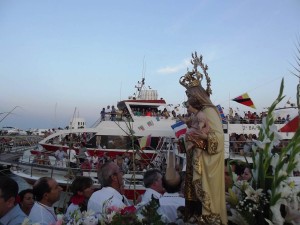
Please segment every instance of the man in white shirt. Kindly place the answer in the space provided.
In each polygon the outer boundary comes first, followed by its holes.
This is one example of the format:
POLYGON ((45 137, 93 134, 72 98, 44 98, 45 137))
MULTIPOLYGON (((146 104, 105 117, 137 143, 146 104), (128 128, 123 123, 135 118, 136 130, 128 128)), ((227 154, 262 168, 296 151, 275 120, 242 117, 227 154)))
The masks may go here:
POLYGON ((105 111, 106 115, 105 116, 105 120, 107 121, 111 119, 111 111, 112 111, 110 107, 110 105, 108 105, 105 111))
POLYGON ((146 187, 146 191, 145 192, 142 196, 141 202, 143 203, 141 204, 146 204, 150 202, 152 198, 152 196, 155 198, 159 199, 162 195, 164 193, 164 189, 162 185, 162 175, 159 169, 151 169, 147 171, 146 171, 144 175, 143 182, 144 180, 144 186, 146 187))
POLYGON ((38 180, 38 182, 37 180, 33 186, 33 192, 35 196, 36 200, 36 201, 33 206, 29 215, 29 218, 31 222, 31 224, 37 223, 41 225, 43 225, 56 224, 57 220, 57 218, 54 209, 53 204, 59 200, 62 189, 54 179, 49 177, 43 177, 38 180))
POLYGON ((56 165, 60 167, 63 167, 63 162, 64 158, 68 157, 67 156, 66 151, 65 153, 62 147, 60 147, 54 154, 54 155, 56 159, 56 165))
POLYGON ((178 207, 183 206, 185 206, 185 198, 181 197, 179 193, 181 189, 181 186, 182 180, 178 172, 176 171, 175 166, 175 156, 173 152, 169 152, 168 156, 166 173, 162 180, 163 187, 164 187, 166 191, 163 195, 159 200, 160 206, 158 209, 158 213, 162 216, 162 220, 166 223, 172 223, 176 221, 177 217, 177 211, 178 207))
POLYGON ((123 173, 122 172, 117 164, 113 162, 107 162, 99 169, 98 174, 99 183, 102 185, 102 189, 99 190, 93 193, 88 202, 88 210, 91 210, 99 215, 99 218, 101 218, 101 214, 105 212, 110 207, 124 208, 125 206, 129 206, 130 204, 126 197, 123 195, 124 191, 123 173))
POLYGON ((170 182, 165 178, 167 177, 163 177, 163 187, 164 187, 166 191, 163 195, 159 200, 160 206, 158 210, 158 214, 162 215, 162 220, 167 223, 171 223, 176 221, 177 217, 177 211, 178 207, 183 206, 185 206, 185 198, 181 197, 179 193, 181 188, 181 178, 178 177, 178 179, 177 183, 170 182))
POLYGON ((71 168, 75 168, 77 167, 77 163, 76 152, 73 148, 73 146, 72 146, 67 150, 67 154, 69 159, 70 166, 71 168))

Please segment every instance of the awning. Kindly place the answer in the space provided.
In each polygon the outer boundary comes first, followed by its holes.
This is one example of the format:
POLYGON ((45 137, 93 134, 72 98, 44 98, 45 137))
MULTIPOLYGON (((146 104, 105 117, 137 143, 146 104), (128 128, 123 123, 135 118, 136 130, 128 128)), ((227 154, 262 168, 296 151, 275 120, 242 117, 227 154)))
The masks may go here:
POLYGON ((279 128, 279 132, 296 132, 299 127, 299 116, 297 116, 294 118, 286 124, 280 129, 279 128))

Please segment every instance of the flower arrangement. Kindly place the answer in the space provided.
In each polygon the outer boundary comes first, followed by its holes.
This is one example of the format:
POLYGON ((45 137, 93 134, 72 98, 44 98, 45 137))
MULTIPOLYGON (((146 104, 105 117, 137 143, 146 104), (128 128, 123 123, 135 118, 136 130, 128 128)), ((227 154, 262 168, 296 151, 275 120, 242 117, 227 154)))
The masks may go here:
MULTIPOLYGON (((91 211, 85 211, 81 212, 80 209, 75 210, 71 215, 68 221, 64 221, 65 217, 61 214, 57 215, 57 223, 48 225, 120 225, 124 224, 139 225, 164 225, 165 223, 161 221, 161 216, 157 212, 159 205, 159 201, 153 198, 148 204, 144 205, 143 204, 135 206, 127 206, 123 208, 119 208, 114 206, 110 206, 106 208, 105 212, 100 213, 96 213, 91 211)), ((38 223, 32 224, 28 218, 25 218, 22 225, 41 225, 38 223)))
POLYGON ((299 209, 300 205, 299 190, 295 186, 295 182, 289 178, 295 168, 299 168, 300 164, 299 156, 300 156, 300 130, 299 128, 286 147, 283 147, 279 153, 273 152, 273 148, 280 143, 281 137, 277 131, 274 122, 275 120, 273 114, 275 108, 283 98, 284 79, 282 80, 278 97, 271 106, 268 111, 267 116, 263 118, 262 125, 260 129, 258 140, 253 142, 256 144, 252 147, 253 154, 252 157, 253 165, 251 182, 241 181, 235 181, 232 188, 229 191, 229 196, 227 202, 230 207, 228 220, 230 224, 244 225, 259 224, 270 224, 274 225, 293 224, 300 224, 300 213, 299 209))
MULTIPOLYGON (((157 211, 159 204, 158 200, 153 199, 149 203, 145 205, 131 206, 127 206, 123 208, 119 208, 114 206, 102 207, 106 209, 101 213, 97 213, 89 211, 80 212, 80 210, 76 210, 71 216, 70 220, 66 223, 62 224, 71 225, 120 225, 124 224, 139 225, 148 225, 152 224, 159 225, 165 224, 161 220, 161 215, 158 214, 157 211)), ((110 198, 104 204, 110 205, 110 198)), ((60 225, 59 223, 55 225, 60 225)))

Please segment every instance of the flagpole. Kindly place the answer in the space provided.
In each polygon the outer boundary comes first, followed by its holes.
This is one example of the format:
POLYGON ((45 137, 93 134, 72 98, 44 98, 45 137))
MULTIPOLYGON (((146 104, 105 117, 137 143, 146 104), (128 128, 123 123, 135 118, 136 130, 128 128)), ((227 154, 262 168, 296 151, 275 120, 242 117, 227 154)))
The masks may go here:
POLYGON ((298 111, 298 128, 300 128, 300 66, 299 66, 300 64, 300 37, 298 36, 296 45, 296 49, 299 54, 299 56, 297 53, 296 56, 296 62, 299 67, 297 68, 298 67, 293 66, 293 67, 299 75, 298 75, 294 72, 290 71, 291 73, 299 79, 299 82, 297 86, 297 95, 296 95, 298 111))

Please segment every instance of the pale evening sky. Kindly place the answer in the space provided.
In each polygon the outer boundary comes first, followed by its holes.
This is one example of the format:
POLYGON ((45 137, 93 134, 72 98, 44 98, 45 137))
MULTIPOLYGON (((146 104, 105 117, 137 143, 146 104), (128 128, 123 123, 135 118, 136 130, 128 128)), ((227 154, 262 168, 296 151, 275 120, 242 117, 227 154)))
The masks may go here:
POLYGON ((226 110, 230 106, 243 112, 251 109, 229 100, 246 92, 250 95, 259 112, 271 104, 277 95, 282 77, 285 79, 285 98, 281 105, 289 100, 296 103, 296 86, 299 80, 289 72, 296 64, 295 60, 297 39, 300 35, 300 0, 230 0, 226 1, 202 0, 176 1, 172 0, 158 1, 133 0, 129 1, 119 0, 111 1, 89 0, 28 0, 24 1, 12 0, 0 0, 0 114, 0 119, 15 106, 19 106, 0 123, 0 127, 13 126, 24 129, 33 128, 49 128, 67 125, 72 117, 76 106, 80 116, 85 118, 89 127, 98 119, 101 108, 112 105, 134 93, 134 85, 145 75, 146 84, 158 90, 159 96, 173 104, 182 103, 185 99, 185 90, 177 81, 186 72, 192 52, 196 51, 204 56, 204 62, 208 64, 212 83, 212 99, 215 104, 221 104, 226 110))

